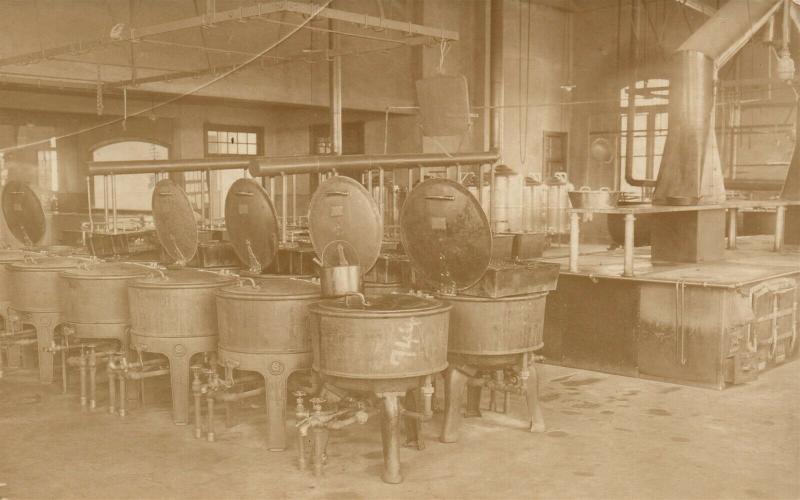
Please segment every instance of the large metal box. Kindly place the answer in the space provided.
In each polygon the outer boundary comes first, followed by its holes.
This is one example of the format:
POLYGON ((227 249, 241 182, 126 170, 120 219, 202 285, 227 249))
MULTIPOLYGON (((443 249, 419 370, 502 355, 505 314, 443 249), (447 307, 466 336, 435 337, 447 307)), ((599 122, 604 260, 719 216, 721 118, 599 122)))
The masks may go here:
POLYGON ((671 262, 705 262, 723 259, 725 247, 725 209, 720 209, 680 212, 670 212, 653 214, 651 221, 651 234, 652 256, 653 260, 671 262))

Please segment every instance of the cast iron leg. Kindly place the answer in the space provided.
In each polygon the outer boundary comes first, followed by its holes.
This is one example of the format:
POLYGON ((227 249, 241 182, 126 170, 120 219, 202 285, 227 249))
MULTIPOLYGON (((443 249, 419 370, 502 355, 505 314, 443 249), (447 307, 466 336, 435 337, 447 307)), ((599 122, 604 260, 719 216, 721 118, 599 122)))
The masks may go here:
POLYGON ((383 410, 381 414, 381 431, 383 447, 384 465, 384 471, 381 477, 385 483, 396 484, 402 482, 402 476, 400 471, 399 450, 400 431, 398 394, 394 393, 382 394, 383 404, 383 410))
POLYGON ((451 366, 446 369, 445 376, 445 397, 444 420, 440 441, 444 443, 452 443, 457 441, 462 418, 461 409, 462 396, 468 379, 467 375, 451 366))
POLYGON ((54 379, 54 353, 44 351, 44 347, 50 347, 53 340, 53 334, 51 321, 47 320, 34 321, 34 327, 36 331, 37 339, 39 367, 40 381, 41 384, 52 384, 54 379))
POLYGON ((266 385, 267 427, 267 447, 269 451, 283 451, 286 447, 285 419, 286 393, 286 386, 288 373, 283 373, 279 375, 265 375, 266 385))
POLYGON ((173 407, 173 421, 175 425, 187 425, 189 420, 189 403, 190 381, 190 361, 192 356, 187 353, 182 356, 169 356, 169 360, 171 384, 171 391, 173 407))
POLYGON ((529 376, 527 380, 526 395, 526 400, 531 422, 530 432, 545 432, 545 424, 543 415, 541 409, 539 398, 538 378, 535 363, 531 361, 529 368, 529 376))

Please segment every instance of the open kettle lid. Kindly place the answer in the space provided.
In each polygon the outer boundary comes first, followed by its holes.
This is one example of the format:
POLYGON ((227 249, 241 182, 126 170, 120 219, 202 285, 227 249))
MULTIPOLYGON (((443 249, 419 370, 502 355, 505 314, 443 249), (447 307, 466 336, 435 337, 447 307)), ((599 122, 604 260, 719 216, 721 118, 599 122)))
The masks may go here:
POLYGON ((416 186, 409 194, 401 210, 400 219, 401 242, 415 270, 421 274, 423 279, 440 290, 447 289, 463 290, 477 283, 489 267, 492 251, 492 236, 489 222, 478 200, 465 188, 457 182, 446 179, 429 179, 416 186))
POLYGON ((345 265, 360 265, 362 274, 369 271, 374 265, 380 254, 383 235, 383 221, 378 205, 367 190, 359 183, 352 178, 336 175, 321 183, 313 195, 309 207, 309 230, 311 241, 318 259, 326 266, 345 265))
POLYGON ((169 256, 179 262, 185 263, 190 261, 195 255, 199 246, 198 224, 195 216, 195 212, 187 195, 176 183, 169 179, 163 179, 156 184, 152 196, 152 211, 157 234, 161 244, 169 256))
POLYGON ((4 188, 2 194, 2 210, 8 227, 13 236, 20 242, 26 245, 34 245, 40 242, 46 233, 46 220, 44 210, 39 197, 29 185, 18 181, 10 181, 4 188))
POLYGON ((238 257, 243 264, 258 271, 269 266, 273 260, 278 250, 278 243, 279 225, 276 210, 266 190, 253 179, 241 178, 232 184, 226 196, 225 203, 225 216, 226 228, 231 242, 238 257))

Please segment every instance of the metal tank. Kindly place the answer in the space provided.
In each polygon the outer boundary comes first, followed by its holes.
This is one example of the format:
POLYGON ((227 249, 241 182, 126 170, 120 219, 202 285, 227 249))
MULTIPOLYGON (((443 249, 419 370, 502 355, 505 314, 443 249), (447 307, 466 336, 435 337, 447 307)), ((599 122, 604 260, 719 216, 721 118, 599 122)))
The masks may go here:
MULTIPOLYGON (((388 483, 402 482, 399 460, 399 436, 400 418, 413 419, 417 427, 431 416, 432 376, 446 368, 449 306, 433 298, 408 294, 380 294, 365 296, 359 293, 352 293, 340 298, 324 300, 310 306, 314 369, 325 383, 358 394, 375 394, 381 401, 381 428, 384 462, 383 480, 388 483), (409 408, 402 408, 400 401, 401 396, 406 397, 409 408), (420 399, 424 399, 424 410, 416 411, 420 399), (418 397, 421 391, 425 398, 418 397)), ((334 177, 321 184, 314 196, 318 203, 312 203, 309 218, 311 228, 324 228, 325 232, 312 233, 312 241, 321 262, 326 263, 325 249, 340 241, 354 254, 345 257, 348 262, 358 263, 365 273, 374 265, 380 254, 383 232, 379 209, 370 195, 361 185, 348 179, 334 177)), ((320 429, 320 424, 313 428, 313 422, 324 419, 320 404, 315 403, 315 412, 303 422, 312 422, 312 431, 320 429)), ((316 471, 322 466, 315 462, 316 471)))
POLYGON ((22 261, 26 254, 24 251, 15 249, 2 249, 0 252, 0 315, 3 319, 5 329, 9 329, 9 317, 8 312, 10 305, 10 300, 13 288, 10 285, 10 277, 6 269, 6 265, 12 263, 22 261))
POLYGON ((48 350, 53 343, 56 329, 63 321, 61 296, 62 288, 62 280, 61 273, 66 270, 77 267, 81 262, 77 259, 69 257, 49 256, 35 256, 29 255, 22 261, 7 264, 6 271, 9 277, 9 285, 12 292, 10 299, 10 309, 19 316, 21 323, 31 325, 36 331, 38 350, 40 382, 48 385, 53 382, 54 354, 48 350))
MULTIPOLYGON (((217 322, 215 293, 218 289, 236 283, 233 276, 211 272, 180 268, 154 272, 147 276, 129 281, 128 292, 131 327, 130 334, 131 347, 142 353, 160 353, 168 358, 171 381, 174 423, 181 425, 188 423, 190 374, 191 359, 196 354, 215 351, 217 346, 217 322)), ((176 261, 186 263, 194 257, 198 244, 197 223, 190 203, 184 191, 169 179, 157 182, 153 195, 153 214, 158 235, 165 250, 176 261)))
MULTIPOLYGON (((477 200, 461 184, 445 179, 430 179, 418 185, 410 194, 401 213, 401 241, 418 276, 436 295, 439 300, 452 306, 448 347, 449 366, 445 374, 445 418, 441 438, 443 442, 456 442, 461 416, 461 400, 464 389, 468 386, 467 415, 479 415, 480 393, 483 386, 492 389, 492 410, 496 407, 495 393, 526 395, 531 420, 531 431, 544 431, 544 423, 538 400, 538 387, 533 352, 543 346, 543 328, 546 291, 526 292, 532 288, 528 282, 508 287, 493 287, 504 290, 506 297, 468 296, 459 292, 469 289, 471 295, 484 288, 473 286, 483 279, 492 263, 492 234, 485 214, 477 200)), ((545 290, 555 288, 553 283, 544 285, 545 290)))
MULTIPOLYGON (((231 187, 226 197, 226 224, 231 242, 240 260, 247 265, 249 278, 242 279, 238 285, 216 290, 216 305, 219 336, 219 363, 227 368, 226 379, 232 381, 232 370, 258 372, 265 382, 267 417, 267 448, 277 452, 286 448, 285 425, 285 407, 287 395, 287 381, 292 374, 299 370, 311 370, 311 343, 308 328, 308 305, 320 299, 320 287, 310 282, 285 276, 264 276, 259 273, 274 260, 278 247, 278 219, 274 208, 265 190, 256 182, 250 179, 238 179, 231 187)), ((230 402, 235 392, 219 395, 225 402, 230 402)), ((213 440, 213 425, 208 424, 209 440, 213 440)), ((213 386, 205 391, 213 398, 216 390, 213 386)), ((234 387, 223 384, 221 388, 223 392, 234 387)), ((209 410, 209 422, 213 422, 213 410, 209 410)), ((202 432, 197 419, 197 437, 202 432)))

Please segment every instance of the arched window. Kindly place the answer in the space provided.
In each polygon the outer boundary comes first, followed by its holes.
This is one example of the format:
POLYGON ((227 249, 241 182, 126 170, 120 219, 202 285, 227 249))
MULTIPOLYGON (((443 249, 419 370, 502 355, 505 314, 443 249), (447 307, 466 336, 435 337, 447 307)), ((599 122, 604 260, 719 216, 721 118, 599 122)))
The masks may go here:
MULTIPOLYGON (((93 152, 93 161, 168 160, 169 152, 167 147, 156 143, 137 140, 128 140, 109 144, 96 148, 93 152)), ((155 174, 150 174, 116 175, 116 189, 117 209, 125 210, 149 211, 151 207, 151 196, 155 183, 155 174)), ((95 177, 94 186, 94 208, 103 209, 105 199, 103 177, 95 177)), ((111 204, 111 195, 109 191, 109 209, 111 204)))
MULTIPOLYGON (((669 80, 663 79, 647 79, 636 82, 635 103, 635 117, 633 123, 633 168, 634 178, 641 179, 655 179, 659 169, 667 136, 668 122, 669 80)), ((620 89, 620 175, 621 183, 620 187, 622 191, 639 191, 635 186, 630 186, 625 180, 625 170, 627 161, 628 117, 629 96, 628 87, 620 89)))

